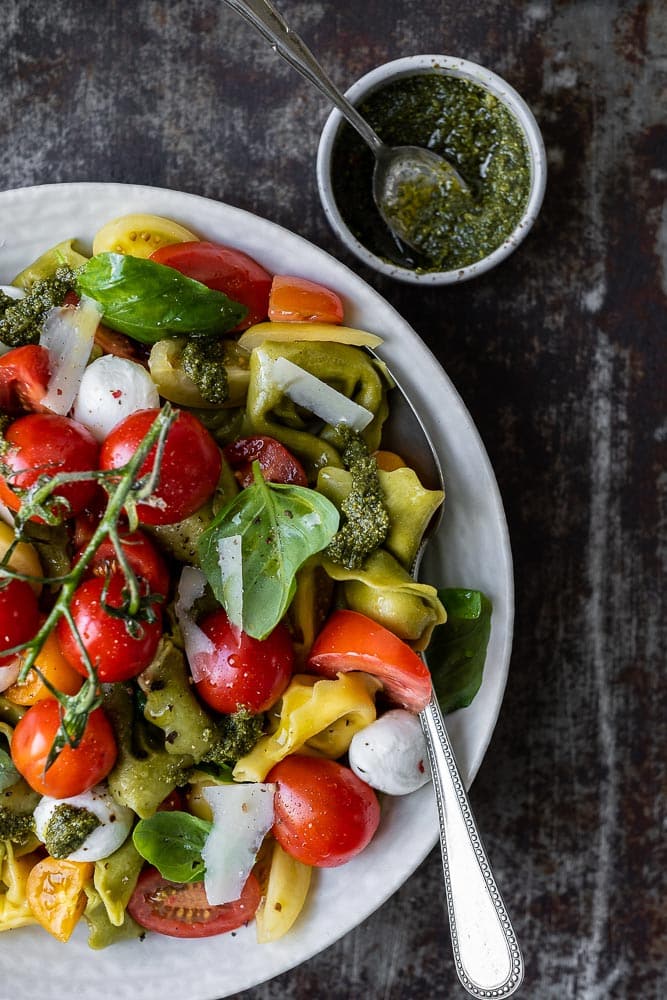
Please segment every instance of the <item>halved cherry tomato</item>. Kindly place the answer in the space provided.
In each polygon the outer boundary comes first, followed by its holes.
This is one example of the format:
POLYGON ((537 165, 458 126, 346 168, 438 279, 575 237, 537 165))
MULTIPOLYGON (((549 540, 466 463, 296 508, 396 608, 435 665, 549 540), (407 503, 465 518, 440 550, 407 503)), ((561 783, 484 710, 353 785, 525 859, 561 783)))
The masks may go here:
POLYGON ((108 251, 144 258, 149 256, 160 247, 189 240, 196 240, 196 236, 186 228, 173 220, 153 214, 143 213, 134 213, 117 218, 105 224, 95 235, 93 242, 93 255, 108 251))
POLYGON ((221 905, 208 905, 203 882, 175 883, 164 879, 155 868, 147 867, 142 872, 127 907, 130 916, 142 927, 164 935, 182 938, 199 938, 217 935, 237 929, 252 920, 260 901, 261 891, 254 873, 250 875, 238 900, 221 905))
MULTIPOLYGON (((170 524, 183 520, 200 508, 213 493, 217 485, 221 469, 221 456, 215 440, 196 417, 186 411, 179 411, 176 419, 169 431, 164 449, 158 484, 151 501, 137 504, 137 513, 141 522, 152 525, 170 524)), ((159 409, 144 409, 131 414, 114 427, 102 444, 100 455, 100 469, 120 469, 130 460, 159 413, 159 409)), ((140 471, 140 475, 147 475, 154 466, 155 447, 149 454, 140 471)))
MULTIPOLYGON (((170 582, 169 570, 163 557, 146 534, 139 530, 132 532, 120 530, 119 535, 121 547, 137 579, 145 581, 149 593, 159 594, 166 598, 169 592, 170 582)), ((87 569, 89 575, 104 577, 121 570, 114 544, 107 536, 98 547, 87 569)), ((75 556, 76 562, 84 549, 80 549, 75 556)))
POLYGON ((199 281, 208 287, 224 293, 233 300, 247 306, 248 312, 244 319, 235 329, 242 330, 266 318, 271 286, 271 275, 252 258, 240 250, 210 242, 187 242, 163 247, 154 252, 151 259, 174 268, 189 277, 199 281))
POLYGON ((337 324, 342 324, 344 311, 341 299, 335 292, 317 283, 305 278, 281 275, 276 275, 273 279, 269 300, 268 313, 270 320, 284 322, 319 322, 337 324))
POLYGON ((35 344, 15 348, 0 357, 0 410, 6 413, 15 414, 23 411, 48 412, 47 408, 42 406, 41 401, 46 394, 50 375, 49 354, 46 348, 35 344))
MULTIPOLYGON (((4 578, 0 583, 0 651, 8 650, 31 639, 37 630, 39 623, 39 610, 35 592, 27 582, 13 578, 4 578)), ((5 665, 14 660, 14 653, 6 656, 0 656, 0 665, 5 665)))
POLYGON ((290 451, 275 439, 268 436, 252 436, 239 439, 228 445, 223 450, 224 457, 234 471, 236 478, 244 489, 253 483, 252 464, 255 460, 259 462, 264 479, 271 482, 307 486, 308 482, 306 474, 301 464, 290 451))
POLYGON ((220 609, 205 617, 200 623, 200 628, 215 646, 214 654, 199 653, 197 657, 198 679, 196 683, 197 692, 204 701, 219 712, 232 714, 242 707, 254 714, 263 712, 276 702, 287 686, 292 674, 294 655, 290 635, 285 625, 279 624, 265 640, 258 640, 232 627, 224 610, 220 609))
POLYGON ((382 682, 385 692, 394 703, 418 713, 428 704, 431 696, 431 675, 423 660, 403 641, 386 628, 365 615, 355 611, 340 609, 332 614, 315 640, 308 659, 308 668, 311 672, 334 679, 338 672, 356 670, 372 674, 382 682))
POLYGON ((15 683, 4 692, 4 696, 14 704, 29 706, 40 700, 53 697, 42 677, 62 693, 71 695, 76 693, 83 683, 80 675, 67 661, 61 651, 55 631, 49 634, 35 661, 35 668, 29 671, 25 681, 15 683))
MULTIPOLYGON (((90 432, 81 424, 67 417, 49 413, 33 413, 19 418, 10 425, 5 434, 5 439, 9 446, 3 457, 3 462, 12 472, 0 478, 0 499, 13 510, 19 510, 21 500, 11 487, 27 489, 42 475, 53 475, 63 472, 79 472, 96 469, 98 460, 98 445, 90 432)), ((68 517, 73 516, 85 508, 97 492, 97 484, 91 479, 60 486, 52 495, 64 498, 69 504, 68 517)))
POLYGON ((39 701, 29 709, 16 726, 11 743, 11 756, 16 768, 35 791, 56 798, 67 798, 87 791, 106 777, 115 763, 117 747, 112 727, 102 707, 90 713, 82 739, 76 749, 65 745, 53 764, 45 771, 45 765, 61 721, 61 707, 54 698, 39 701))
MULTIPOLYGON (((143 620, 138 623, 137 636, 130 634, 124 620, 109 614, 102 605, 106 579, 94 576, 80 584, 75 591, 70 604, 70 612, 78 633, 100 681, 104 683, 122 681, 136 676, 149 665, 155 655, 162 632, 161 613, 157 605, 153 609, 156 616, 154 621, 143 620)), ((62 652, 71 666, 81 674, 87 677, 87 671, 80 647, 66 619, 61 616, 55 629, 62 652)), ((126 588, 125 578, 119 572, 109 579, 105 603, 113 608, 121 608, 124 602, 122 593, 126 588)))
POLYGON ((64 942, 68 941, 86 906, 87 898, 84 889, 87 883, 92 881, 95 866, 89 862, 78 862, 48 857, 33 866, 26 882, 26 897, 31 910, 38 922, 59 941, 64 942))
POLYGON ((405 460, 397 453, 385 450, 379 450, 373 453, 378 469, 385 472, 391 472, 406 466, 405 460))
POLYGON ((274 801, 275 822, 272 831, 276 839, 287 853, 303 863, 317 867, 334 867, 345 863, 365 848, 377 830, 380 818, 380 808, 375 792, 348 768, 334 761, 295 754, 285 758, 271 769, 265 781, 278 783, 274 801))

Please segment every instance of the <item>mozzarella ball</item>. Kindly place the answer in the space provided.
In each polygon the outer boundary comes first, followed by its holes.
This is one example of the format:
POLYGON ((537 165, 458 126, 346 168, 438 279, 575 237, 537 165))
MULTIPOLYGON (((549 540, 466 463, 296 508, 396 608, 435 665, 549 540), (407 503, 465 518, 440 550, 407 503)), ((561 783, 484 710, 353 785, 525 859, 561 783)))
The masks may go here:
POLYGON ((78 848, 67 856, 68 861, 93 862, 107 857, 113 853, 123 844, 130 832, 135 818, 132 810, 117 803, 105 785, 99 785, 79 795, 61 799, 44 796, 40 801, 34 811, 35 831, 40 840, 44 841, 49 821, 56 807, 65 804, 92 812, 101 822, 88 836, 78 848))
POLYGON ((388 712, 354 735, 349 750, 350 767, 358 777, 377 790, 392 795, 400 795, 412 792, 430 780, 430 770, 425 739, 418 716, 404 709, 396 709, 388 712))
POLYGON ((102 441, 119 422, 137 410, 159 407, 159 396, 157 388, 145 368, 133 361, 111 355, 104 355, 93 362, 85 369, 73 409, 73 417, 88 428, 98 441, 102 441))

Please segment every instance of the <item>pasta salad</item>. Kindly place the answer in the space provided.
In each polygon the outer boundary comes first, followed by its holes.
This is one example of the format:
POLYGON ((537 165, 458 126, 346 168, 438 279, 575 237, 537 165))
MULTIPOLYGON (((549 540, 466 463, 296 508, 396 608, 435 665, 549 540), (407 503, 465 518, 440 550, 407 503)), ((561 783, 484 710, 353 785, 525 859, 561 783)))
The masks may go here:
POLYGON ((120 218, 99 230, 89 259, 70 240, 53 247, 0 291, 0 413, 0 503, 0 931, 35 923, 65 942, 83 917, 94 949, 149 931, 180 937, 218 935, 255 919, 259 941, 276 941, 290 930, 307 900, 313 869, 342 865, 368 846, 380 822, 381 797, 413 791, 430 777, 418 715, 431 695, 431 677, 419 654, 447 615, 435 588, 414 581, 410 571, 426 527, 443 500, 442 492, 425 488, 403 457, 382 449, 382 432, 391 404, 391 377, 372 353, 380 338, 344 325, 344 305, 334 291, 298 276, 271 274, 241 250, 200 239, 172 220, 145 215, 120 218))

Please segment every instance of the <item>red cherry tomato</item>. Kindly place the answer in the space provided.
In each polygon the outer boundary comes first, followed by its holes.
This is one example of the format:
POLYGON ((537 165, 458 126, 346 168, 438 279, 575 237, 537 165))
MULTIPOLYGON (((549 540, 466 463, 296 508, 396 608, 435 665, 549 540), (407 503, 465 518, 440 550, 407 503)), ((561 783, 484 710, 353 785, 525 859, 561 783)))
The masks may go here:
POLYGON ((308 671, 334 679, 340 671, 362 671, 376 676, 382 683, 387 696, 398 705, 418 713, 429 703, 432 688, 430 672, 420 657, 403 641, 386 628, 359 612, 342 609, 332 614, 315 640, 308 659, 308 671))
MULTIPOLYGON (((145 581, 148 593, 161 594, 165 599, 169 593, 170 580, 169 573, 165 560, 147 535, 138 530, 134 532, 124 531, 119 532, 121 547, 137 579, 145 581)), ((111 539, 107 536, 98 547, 87 568, 90 575, 102 577, 121 571, 116 551, 111 539)), ((75 555, 75 561, 79 560, 83 547, 75 555)))
MULTIPOLYGON (((0 478, 0 499, 14 511, 20 508, 20 499, 10 487, 29 488, 42 475, 53 475, 63 472, 78 472, 98 469, 98 445, 86 427, 70 418, 54 414, 34 413, 19 418, 11 424, 4 435, 9 447, 2 460, 12 471, 8 476, 0 478)), ((68 517, 74 516, 85 508, 96 494, 97 485, 92 479, 60 486, 53 495, 65 498, 69 505, 68 517)))
POLYGON ((49 357, 48 350, 40 345, 32 344, 12 349, 0 357, 0 410, 6 413, 19 413, 23 411, 48 412, 41 402, 46 393, 50 375, 49 357))
POLYGON ((215 647, 214 655, 200 653, 197 657, 197 691, 204 701, 219 712, 232 714, 242 707, 254 714, 264 711, 276 702, 287 686, 292 675, 294 655, 289 630, 280 623, 265 640, 258 640, 233 628, 224 610, 219 609, 202 620, 199 626, 215 647))
MULTIPOLYGON (((123 681, 136 676, 149 665, 155 655, 162 632, 161 612, 155 607, 157 617, 154 622, 139 621, 137 638, 131 635, 123 619, 107 614, 102 605, 102 592, 106 581, 98 576, 81 583, 74 593, 70 606, 73 620, 84 646, 101 682, 123 681)), ((61 651, 70 664, 84 676, 88 675, 80 648, 68 622, 61 617, 56 628, 61 651)), ((122 607, 125 581, 120 573, 110 578, 105 602, 112 607, 122 607)))
MULTIPOLYGON (((216 442, 199 420, 187 411, 180 411, 167 436, 154 502, 136 504, 140 522, 152 525, 171 524, 182 520, 197 511, 215 491, 221 470, 221 456, 216 442)), ((158 409, 144 409, 131 414, 114 427, 102 444, 100 455, 100 468, 115 469, 124 466, 131 458, 159 413, 158 409)), ((149 454, 141 469, 141 475, 147 475, 154 466, 155 447, 149 454)))
MULTIPOLYGON (((10 649, 31 639, 37 631, 40 621, 40 615, 36 596, 30 584, 22 580, 5 578, 0 584, 0 651, 10 649)), ((14 653, 7 656, 0 656, 0 666, 5 665, 14 660, 14 653)))
POLYGON ((246 317, 235 329, 242 330, 266 318, 271 284, 271 275, 252 258, 239 250, 211 242, 189 242, 164 246, 151 255, 153 260, 176 269, 187 276, 199 281, 208 287, 224 293, 230 298, 245 305, 248 310, 246 317))
POLYGON ((277 788, 274 801, 275 819, 272 831, 276 839, 287 853, 303 863, 317 867, 334 867, 345 863, 365 848, 374 835, 380 821, 380 808, 375 792, 348 768, 334 761, 291 754, 273 767, 266 778, 266 782, 277 782, 277 788))
POLYGON ((334 291, 308 279, 292 276, 276 275, 273 279, 269 301, 268 312, 269 320, 283 322, 319 322, 337 324, 342 324, 344 311, 341 299, 334 291))
POLYGON ((276 483, 291 484, 307 486, 308 482, 306 474, 300 462, 279 441, 267 436, 252 436, 238 439, 224 448, 223 453, 225 458, 234 471, 237 479, 243 488, 253 484, 252 462, 258 460, 265 480, 276 483))
POLYGON ((183 938, 199 938, 213 936, 237 929, 252 920, 260 902, 261 891, 255 875, 250 875, 238 900, 221 905, 208 905, 203 882, 175 883, 164 879, 155 868, 146 867, 142 872, 127 907, 129 914, 142 927, 164 935, 183 938))
POLYGON ((37 702, 27 711, 14 730, 11 745, 11 755, 15 766, 32 788, 42 794, 57 798, 66 798, 83 793, 104 779, 113 766, 118 752, 112 727, 103 709, 99 708, 90 714, 82 739, 77 748, 65 746, 53 764, 45 771, 45 765, 53 742, 60 725, 61 711, 59 703, 52 697, 37 702))

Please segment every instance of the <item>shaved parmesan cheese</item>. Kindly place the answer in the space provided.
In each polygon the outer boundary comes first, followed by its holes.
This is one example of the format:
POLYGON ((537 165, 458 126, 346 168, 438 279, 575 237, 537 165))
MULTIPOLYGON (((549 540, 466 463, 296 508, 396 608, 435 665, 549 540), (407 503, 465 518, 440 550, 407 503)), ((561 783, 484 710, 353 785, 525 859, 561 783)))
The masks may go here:
POLYGON ((243 628, 243 586, 242 563, 242 540, 241 535, 226 536, 217 540, 218 557, 225 610, 231 625, 239 630, 243 628))
POLYGON ((282 342, 302 341, 307 342, 329 342, 374 348, 383 343, 382 338, 374 334, 353 328, 326 323, 296 323, 262 322, 247 329, 239 338, 238 346, 250 352, 265 341, 282 342))
POLYGON ((213 816, 213 826, 206 840, 202 853, 202 857, 206 867, 205 880, 205 892, 210 905, 219 905, 238 899, 255 862, 258 850, 274 822, 274 798, 276 785, 272 783, 250 783, 242 784, 209 786, 202 789, 202 793, 211 808, 213 816))
POLYGON ((17 655, 13 661, 6 665, 0 665, 0 692, 5 690, 15 683, 19 675, 21 667, 21 659, 17 655))
POLYGON ((55 414, 67 415, 79 390, 82 377, 91 354, 96 330, 102 315, 96 303, 84 296, 75 308, 67 307, 54 307, 47 315, 40 338, 40 345, 48 350, 51 375, 46 394, 40 402, 55 414))
POLYGON ((281 357, 274 362, 271 371, 271 377, 274 383, 298 405, 304 407, 331 425, 345 424, 360 433, 373 419, 372 412, 356 403, 309 372, 285 358, 281 357))
POLYGON ((203 596, 207 580, 201 570, 190 566, 184 566, 178 583, 177 596, 174 607, 176 616, 182 633, 184 646, 193 679, 197 684, 204 675, 206 665, 215 653, 215 646, 196 623, 191 611, 197 599, 203 596))

